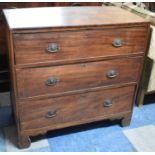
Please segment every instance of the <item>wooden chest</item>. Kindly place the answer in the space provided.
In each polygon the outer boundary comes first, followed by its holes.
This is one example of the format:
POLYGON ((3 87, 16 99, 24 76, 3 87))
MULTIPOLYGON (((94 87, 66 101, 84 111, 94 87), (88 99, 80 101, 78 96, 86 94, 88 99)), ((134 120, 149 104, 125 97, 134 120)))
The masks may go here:
POLYGON ((149 23, 141 18, 133 14, 119 8, 113 7, 62 7, 55 8, 13 9, 5 9, 4 12, 8 27, 7 31, 12 88, 12 100, 16 119, 19 142, 19 148, 28 147, 30 144, 29 136, 45 133, 50 130, 62 128, 107 119, 120 119, 122 126, 129 125, 131 118, 133 106, 139 81, 143 66, 143 64, 147 49, 147 42, 149 34, 149 23))

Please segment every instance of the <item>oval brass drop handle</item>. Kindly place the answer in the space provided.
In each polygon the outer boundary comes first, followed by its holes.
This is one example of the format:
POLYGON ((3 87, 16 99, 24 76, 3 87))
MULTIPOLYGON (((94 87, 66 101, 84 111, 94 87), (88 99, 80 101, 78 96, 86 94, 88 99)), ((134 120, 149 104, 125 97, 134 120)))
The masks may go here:
POLYGON ((50 77, 46 80, 45 84, 48 86, 54 86, 60 81, 55 77, 50 77))
POLYGON ((106 75, 108 78, 113 78, 117 77, 118 73, 116 70, 112 69, 113 70, 108 71, 106 75))
POLYGON ((48 118, 52 118, 56 116, 56 111, 49 111, 47 112, 45 117, 48 118))
POLYGON ((46 49, 47 52, 50 53, 57 53, 58 52, 60 48, 58 44, 56 43, 50 43, 46 49))
POLYGON ((106 100, 105 100, 103 105, 105 106, 103 107, 111 107, 113 105, 112 100, 108 99, 106 100))
POLYGON ((118 38, 116 39, 112 42, 112 45, 115 47, 121 47, 124 43, 125 42, 121 39, 118 38))

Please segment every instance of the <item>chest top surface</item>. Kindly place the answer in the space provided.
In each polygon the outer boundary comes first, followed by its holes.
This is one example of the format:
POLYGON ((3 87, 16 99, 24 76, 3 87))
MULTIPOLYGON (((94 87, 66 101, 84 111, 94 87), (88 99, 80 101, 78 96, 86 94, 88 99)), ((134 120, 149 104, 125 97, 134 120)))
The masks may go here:
POLYGON ((134 23, 138 24, 142 23, 147 22, 147 21, 140 17, 120 8, 116 7, 101 7, 97 6, 99 7, 54 7, 56 8, 51 7, 37 8, 15 9, 4 9, 3 11, 8 25, 10 29, 24 29, 41 28, 45 28, 64 27, 68 27, 87 26, 93 26, 97 25, 98 26, 107 25, 126 24, 130 24, 134 23))

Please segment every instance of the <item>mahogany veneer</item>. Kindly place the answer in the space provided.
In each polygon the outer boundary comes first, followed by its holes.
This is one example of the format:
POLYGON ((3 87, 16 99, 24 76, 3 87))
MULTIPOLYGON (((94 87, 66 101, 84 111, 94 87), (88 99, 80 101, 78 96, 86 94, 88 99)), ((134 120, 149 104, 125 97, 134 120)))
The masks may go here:
POLYGON ((129 125, 131 119, 133 106, 146 53, 147 47, 147 42, 149 34, 149 22, 131 13, 116 7, 76 7, 72 8, 66 7, 59 7, 57 8, 46 8, 24 9, 7 9, 3 11, 7 22, 8 28, 7 34, 8 38, 9 55, 12 86, 12 101, 16 118, 17 128, 20 148, 27 147, 30 145, 30 141, 29 136, 45 133, 50 130, 56 129, 107 119, 117 119, 121 120, 121 126, 129 125))

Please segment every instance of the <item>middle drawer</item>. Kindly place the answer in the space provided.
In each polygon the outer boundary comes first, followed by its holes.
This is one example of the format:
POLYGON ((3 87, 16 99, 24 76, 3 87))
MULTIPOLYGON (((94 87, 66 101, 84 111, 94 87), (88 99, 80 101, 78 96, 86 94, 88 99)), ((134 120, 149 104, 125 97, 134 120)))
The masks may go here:
POLYGON ((75 91, 83 89, 87 89, 95 87, 105 86, 124 83, 135 82, 137 81, 140 67, 142 60, 141 56, 136 58, 130 58, 118 59, 106 61, 92 62, 80 64, 76 64, 60 66, 46 67, 36 68, 18 69, 16 70, 17 74, 18 97, 22 98, 42 95, 53 94, 75 91))

